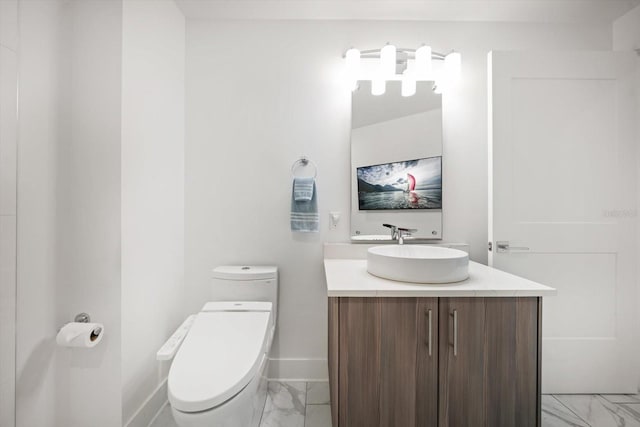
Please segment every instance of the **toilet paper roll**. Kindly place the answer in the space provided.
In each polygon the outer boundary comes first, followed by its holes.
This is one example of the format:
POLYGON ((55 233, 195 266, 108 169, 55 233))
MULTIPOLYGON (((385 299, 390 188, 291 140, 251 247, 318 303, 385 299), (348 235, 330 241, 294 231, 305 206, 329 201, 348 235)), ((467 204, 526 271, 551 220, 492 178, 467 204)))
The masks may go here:
POLYGON ((104 334, 104 325, 97 323, 87 323, 71 322, 64 325, 57 334, 56 341, 58 345, 66 347, 79 347, 90 348, 96 346, 101 341, 104 334))

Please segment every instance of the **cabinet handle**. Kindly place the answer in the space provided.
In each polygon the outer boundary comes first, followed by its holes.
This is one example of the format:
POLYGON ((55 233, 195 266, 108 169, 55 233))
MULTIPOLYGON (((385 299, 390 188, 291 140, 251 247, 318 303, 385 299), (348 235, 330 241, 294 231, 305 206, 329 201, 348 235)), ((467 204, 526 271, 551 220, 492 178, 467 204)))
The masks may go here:
POLYGON ((429 357, 433 356, 432 355, 432 310, 428 309, 426 315, 427 313, 428 323, 428 341, 427 339, 428 353, 429 357))
POLYGON ((457 356, 457 351, 458 331, 458 321, 457 310, 453 310, 454 333, 453 342, 454 352, 454 356, 457 356))

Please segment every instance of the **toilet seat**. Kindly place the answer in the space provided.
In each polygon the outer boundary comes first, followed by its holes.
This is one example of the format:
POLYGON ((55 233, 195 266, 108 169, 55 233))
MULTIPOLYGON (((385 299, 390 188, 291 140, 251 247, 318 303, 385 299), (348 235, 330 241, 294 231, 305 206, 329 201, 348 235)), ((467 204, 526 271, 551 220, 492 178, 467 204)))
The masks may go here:
POLYGON ((272 304, 268 302, 216 302, 207 304, 197 316, 171 366, 168 381, 168 394, 170 403, 174 409, 184 412, 197 412, 209 410, 225 402, 241 391, 255 376, 259 370, 269 346, 272 333, 271 316, 272 304))

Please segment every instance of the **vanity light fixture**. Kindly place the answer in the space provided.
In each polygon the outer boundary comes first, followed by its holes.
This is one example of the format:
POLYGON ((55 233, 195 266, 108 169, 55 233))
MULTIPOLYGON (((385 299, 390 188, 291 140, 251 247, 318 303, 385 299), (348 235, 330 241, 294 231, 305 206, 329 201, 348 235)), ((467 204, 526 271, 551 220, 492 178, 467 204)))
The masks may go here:
POLYGON ((397 51, 395 46, 390 44, 386 44, 380 51, 380 69, 382 76, 387 77, 391 77, 395 75, 396 71, 396 65, 397 51))
POLYGON ((415 62, 416 74, 422 76, 428 76, 432 75, 432 50, 430 46, 423 45, 415 51, 415 62))
POLYGON ((461 56, 459 52, 453 51, 447 54, 432 51, 432 47, 424 45, 416 49, 399 48, 389 43, 380 49, 360 50, 353 48, 348 49, 344 55, 350 87, 355 91, 358 87, 358 81, 372 81, 372 95, 382 95, 385 91, 386 81, 402 81, 402 96, 413 96, 416 91, 416 81, 434 81, 433 91, 439 93, 457 84, 460 80, 461 68, 461 56))
POLYGON ((384 94, 386 89, 386 81, 382 78, 377 78, 372 80, 371 91, 372 95, 377 96, 384 94))
POLYGON ((406 97, 413 96, 416 92, 416 88, 417 84, 416 80, 412 72, 408 69, 404 71, 401 84, 401 96, 406 97))
POLYGON ((350 82, 353 86, 351 88, 353 92, 357 89, 357 85, 358 77, 360 73, 360 51, 356 49, 352 48, 345 53, 345 59, 347 68, 348 78, 350 82))

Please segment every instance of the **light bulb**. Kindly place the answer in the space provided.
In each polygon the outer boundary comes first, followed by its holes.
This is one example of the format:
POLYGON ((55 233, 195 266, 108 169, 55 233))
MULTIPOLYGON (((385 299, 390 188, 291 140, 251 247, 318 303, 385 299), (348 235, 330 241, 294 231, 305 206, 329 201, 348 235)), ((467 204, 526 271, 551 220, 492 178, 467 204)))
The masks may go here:
POLYGON ((360 71, 360 50, 353 48, 351 48, 345 52, 345 60, 347 72, 351 77, 355 77, 357 78, 360 71))
POLYGON ((434 82, 433 91, 436 94, 442 94, 443 90, 443 88, 442 81, 437 80, 434 82))
POLYGON ((413 96, 416 92, 416 80, 413 74, 407 70, 403 74, 401 85, 401 96, 406 97, 413 96))
POLYGON ((386 83, 384 79, 376 79, 372 80, 371 87, 371 91, 372 95, 377 96, 384 94, 386 89, 386 83))
POLYGON ((352 91, 356 90, 358 86, 358 80, 360 73, 360 51, 354 48, 350 48, 345 54, 346 73, 348 81, 348 84, 352 91))
POLYGON ((395 46, 390 44, 386 44, 381 50, 380 55, 380 59, 381 71, 384 77, 391 76, 395 75, 396 71, 396 58, 397 52, 395 46))
POLYGON ((430 46, 424 46, 424 45, 416 50, 415 55, 416 77, 418 79, 426 79, 430 77, 432 73, 432 50, 430 46))
POLYGON ((457 52, 451 52, 445 57, 444 64, 446 78, 448 83, 455 84, 459 83, 461 72, 461 54, 457 52))

